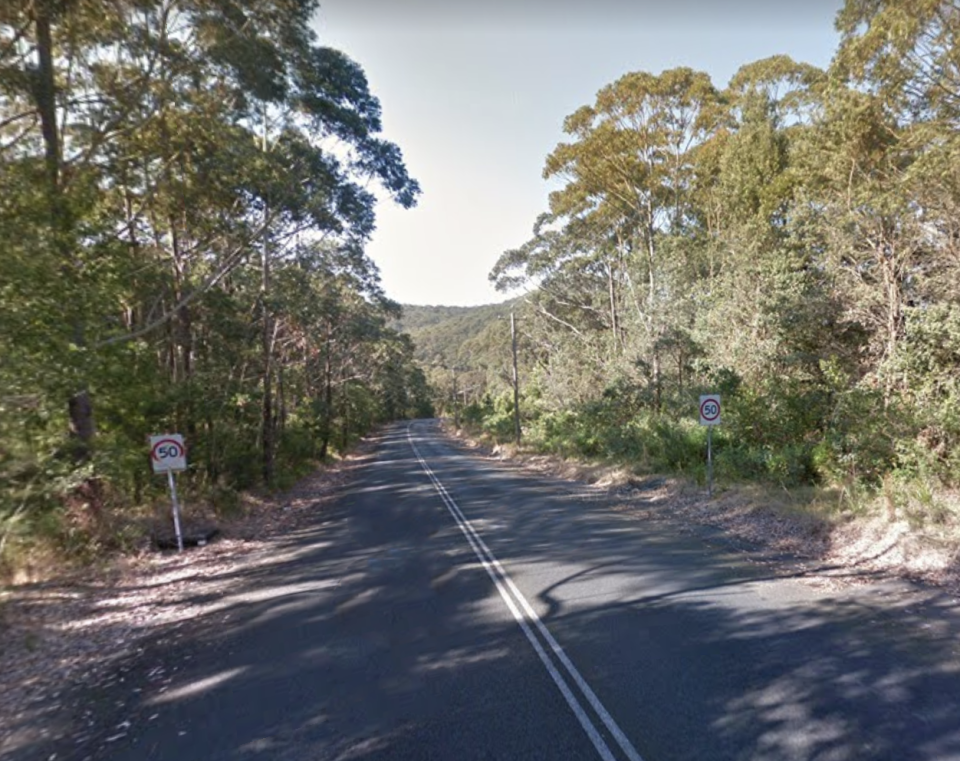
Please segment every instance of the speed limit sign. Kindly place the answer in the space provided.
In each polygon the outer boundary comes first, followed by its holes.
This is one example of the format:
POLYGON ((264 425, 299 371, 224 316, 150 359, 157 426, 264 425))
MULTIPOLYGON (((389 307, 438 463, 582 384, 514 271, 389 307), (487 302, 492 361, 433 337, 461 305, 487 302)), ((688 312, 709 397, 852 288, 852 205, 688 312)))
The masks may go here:
POLYGON ((160 435, 150 436, 150 460, 154 473, 159 473, 171 471, 181 471, 187 468, 185 448, 182 435, 178 434, 162 434, 160 435))
POLYGON ((720 424, 721 420, 721 402, 720 395, 702 395, 700 398, 699 412, 700 416, 700 425, 711 426, 720 424))

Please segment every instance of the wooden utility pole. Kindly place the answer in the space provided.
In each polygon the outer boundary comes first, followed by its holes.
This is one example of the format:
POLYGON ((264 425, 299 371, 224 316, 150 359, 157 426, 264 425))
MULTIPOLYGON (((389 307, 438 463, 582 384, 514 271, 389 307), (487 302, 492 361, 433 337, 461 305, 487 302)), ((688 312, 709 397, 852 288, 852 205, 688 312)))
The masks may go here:
POLYGON ((513 377, 514 414, 515 441, 519 447, 521 440, 521 431, 519 407, 519 392, 518 373, 517 350, 517 342, 515 316, 512 311, 510 316, 512 351, 513 377))
POLYGON ((459 429, 460 425, 460 415, 459 400, 457 382, 457 367, 453 366, 453 401, 455 421, 455 428, 459 429))

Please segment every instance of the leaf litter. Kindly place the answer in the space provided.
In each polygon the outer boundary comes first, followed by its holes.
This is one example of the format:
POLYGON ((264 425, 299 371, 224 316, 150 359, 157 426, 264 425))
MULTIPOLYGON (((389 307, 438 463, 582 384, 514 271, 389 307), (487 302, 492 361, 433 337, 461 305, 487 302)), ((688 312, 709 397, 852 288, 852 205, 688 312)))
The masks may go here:
MULTIPOLYGON (((0 757, 13 760, 32 758, 51 760, 60 756, 55 749, 67 744, 79 749, 96 740, 102 743, 116 743, 135 729, 130 719, 105 728, 99 711, 74 703, 76 694, 122 695, 115 708, 122 711, 143 689, 126 685, 127 674, 144 655, 146 641, 176 640, 183 625, 216 610, 217 602, 243 585, 244 572, 269 564, 275 544, 286 534, 309 525, 375 444, 368 439, 350 457, 301 480, 293 489, 274 498, 256 500, 243 516, 224 523, 219 539, 184 552, 147 550, 114 559, 106 568, 75 573, 45 582, 12 586, 0 592, 0 757)), ((163 691, 173 679, 176 668, 159 664, 145 673, 148 682, 163 691)), ((145 721, 158 719, 156 712, 145 721)))

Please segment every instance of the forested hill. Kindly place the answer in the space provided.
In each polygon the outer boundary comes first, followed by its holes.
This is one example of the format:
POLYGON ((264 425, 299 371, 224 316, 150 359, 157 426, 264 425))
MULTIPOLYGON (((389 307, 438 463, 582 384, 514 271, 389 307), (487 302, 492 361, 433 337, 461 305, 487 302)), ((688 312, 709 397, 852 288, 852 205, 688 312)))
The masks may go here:
POLYGON ((500 303, 468 307, 403 305, 403 316, 394 327, 409 334, 415 342, 415 358, 425 365, 451 365, 455 363, 463 364, 469 359, 465 354, 475 353, 477 340, 495 323, 509 318, 510 311, 516 307, 516 300, 510 300, 500 303))

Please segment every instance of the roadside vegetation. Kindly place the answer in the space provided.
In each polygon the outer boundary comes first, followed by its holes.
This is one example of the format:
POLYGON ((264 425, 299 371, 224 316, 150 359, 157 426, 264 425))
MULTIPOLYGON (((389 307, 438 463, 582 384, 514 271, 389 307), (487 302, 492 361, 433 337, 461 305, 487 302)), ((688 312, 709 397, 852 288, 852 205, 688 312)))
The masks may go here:
MULTIPOLYGON (((714 431, 716 477, 721 486, 759 484, 774 494, 790 494, 789 509, 810 510, 840 524, 853 516, 877 516, 956 542, 960 520, 960 78, 955 63, 960 17, 947 3, 848 1, 836 20, 842 42, 826 72, 780 55, 744 65, 722 90, 706 74, 686 68, 624 74, 563 122, 567 137, 546 159, 543 175, 560 183, 526 245, 503 253, 490 276, 500 289, 527 291, 517 305, 523 448, 567 458, 622 464, 631 474, 676 474, 702 485, 705 479, 706 430, 697 424, 697 399, 704 392, 723 395, 723 424, 714 431)), ((450 347, 447 365, 461 368, 454 400, 452 373, 434 377, 446 414, 497 443, 513 440, 509 327, 492 322, 459 347, 450 347)))
POLYGON ((85 558, 143 541, 136 518, 167 502, 164 480, 151 474, 146 443, 149 434, 179 432, 186 438, 190 468, 180 481, 188 505, 222 513, 238 509, 240 491, 280 489, 319 463, 342 454, 378 421, 430 413, 426 379, 414 363, 412 342, 390 326, 401 312, 385 295, 364 247, 374 228, 377 194, 409 208, 420 195, 396 145, 381 138, 380 106, 359 66, 340 52, 320 45, 309 28, 318 3, 95 0, 69 3, 17 0, 3 3, 0 18, 0 571, 12 572, 32 557, 85 558))
POLYGON ((149 433, 183 432, 191 465, 181 482, 187 501, 216 516, 240 510, 242 491, 280 489, 323 461, 338 457, 378 421, 439 413, 498 444, 514 438, 510 314, 516 315, 523 448, 530 451, 613 465, 632 477, 666 473, 703 485, 706 434, 695 417, 700 393, 722 394, 724 423, 714 431, 715 475, 721 489, 750 483, 840 524, 854 516, 878 516, 933 535, 955 536, 960 520, 960 80, 955 61, 960 18, 946 2, 848 0, 837 18, 841 44, 827 71, 780 56, 745 64, 724 88, 690 68, 624 74, 564 121, 565 139, 546 158, 543 175, 558 183, 527 244, 502 254, 489 277, 501 290, 525 295, 481 308, 405 307, 388 300, 364 248, 374 228, 377 195, 409 208, 420 195, 397 146, 381 137, 380 107, 357 63, 317 42, 308 26, 318 4, 108 1, 62 4, 17 0, 0 13, 0 571, 43 548, 52 558, 87 557, 143 541, 141 517, 166 507, 164 481, 150 474, 145 443, 149 433))

